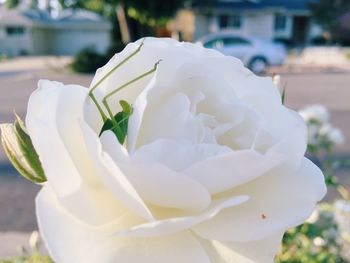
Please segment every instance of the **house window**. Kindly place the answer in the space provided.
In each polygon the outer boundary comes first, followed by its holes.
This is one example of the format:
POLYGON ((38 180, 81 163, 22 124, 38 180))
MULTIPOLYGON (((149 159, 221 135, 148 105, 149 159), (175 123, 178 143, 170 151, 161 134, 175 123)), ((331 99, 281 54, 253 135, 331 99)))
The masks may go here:
POLYGON ((220 29, 224 29, 231 28, 237 29, 241 28, 242 24, 242 16, 238 15, 220 15, 219 18, 219 25, 220 29))
POLYGON ((25 29, 24 27, 12 26, 8 26, 10 27, 6 27, 6 34, 9 36, 19 36, 24 34, 25 33, 25 29))
POLYGON ((219 15, 219 27, 222 28, 227 28, 229 23, 228 24, 229 20, 229 16, 225 15, 221 15, 220 17, 219 15))
POLYGON ((275 14, 274 25, 275 32, 276 31, 284 31, 286 28, 287 21, 287 17, 284 15, 279 14, 275 14))
POLYGON ((242 22, 242 17, 239 15, 235 15, 231 17, 231 23, 233 28, 241 28, 242 22))

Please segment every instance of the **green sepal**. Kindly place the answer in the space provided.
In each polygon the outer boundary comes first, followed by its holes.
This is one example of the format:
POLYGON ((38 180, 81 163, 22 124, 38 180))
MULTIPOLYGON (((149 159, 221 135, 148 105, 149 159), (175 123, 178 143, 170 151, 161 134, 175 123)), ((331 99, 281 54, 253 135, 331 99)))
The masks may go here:
POLYGON ((16 121, 15 119, 14 126, 15 134, 20 148, 26 161, 31 168, 35 173, 35 176, 39 182, 44 182, 47 180, 38 155, 33 145, 30 137, 28 134, 23 122, 17 114, 15 112, 16 121))
POLYGON ((14 124, 3 124, 0 126, 1 130, 1 141, 5 152, 7 156, 11 163, 18 172, 25 178, 35 183, 42 183, 46 181, 46 178, 44 173, 38 156, 32 144, 30 137, 26 131, 23 123, 17 115, 14 124))
POLYGON ((103 125, 100 133, 99 136, 101 136, 104 131, 111 130, 116 136, 119 142, 123 145, 125 141, 128 131, 128 124, 129 118, 132 112, 132 106, 127 102, 123 100, 122 99, 119 103, 122 109, 122 111, 118 112, 114 117, 114 118, 116 125, 113 124, 112 120, 108 118, 103 125))

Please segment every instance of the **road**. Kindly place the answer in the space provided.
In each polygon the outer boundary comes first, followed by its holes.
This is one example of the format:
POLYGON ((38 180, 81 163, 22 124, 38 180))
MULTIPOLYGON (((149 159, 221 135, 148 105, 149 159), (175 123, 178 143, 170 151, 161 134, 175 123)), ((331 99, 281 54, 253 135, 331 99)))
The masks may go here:
MULTIPOLYGON (((286 83, 287 92, 286 103, 291 108, 297 109, 309 104, 318 103, 326 105, 331 111, 333 117, 332 122, 343 130, 346 138, 346 144, 336 150, 336 154, 342 156, 350 156, 350 73, 345 72, 339 73, 304 73, 294 74, 282 74, 283 83, 286 83)), ((16 173, 7 162, 1 148, 0 153, 0 231, 29 231, 36 228, 34 212, 34 199, 39 187, 27 182, 16 174, 16 173)), ((26 71, 7 75, 0 78, 0 122, 9 122, 13 120, 12 112, 14 108, 22 117, 25 116, 26 106, 29 95, 35 89, 38 79, 43 78, 60 81, 67 84, 74 83, 87 86, 91 80, 92 75, 75 75, 58 71, 37 70, 35 71, 26 71)), ((343 170, 338 173, 346 183, 350 174, 347 170, 343 170)))

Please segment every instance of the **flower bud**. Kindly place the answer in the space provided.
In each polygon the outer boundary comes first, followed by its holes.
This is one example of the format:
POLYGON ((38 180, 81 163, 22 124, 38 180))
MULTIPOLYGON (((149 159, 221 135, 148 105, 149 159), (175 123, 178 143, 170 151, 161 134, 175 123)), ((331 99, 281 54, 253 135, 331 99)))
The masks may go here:
POLYGON ((46 178, 39 159, 38 155, 35 150, 29 135, 28 134, 22 121, 17 114, 16 119, 13 124, 8 123, 0 125, 1 135, 1 141, 5 152, 8 158, 12 164, 21 175, 27 179, 35 183, 42 183, 46 181, 46 178))

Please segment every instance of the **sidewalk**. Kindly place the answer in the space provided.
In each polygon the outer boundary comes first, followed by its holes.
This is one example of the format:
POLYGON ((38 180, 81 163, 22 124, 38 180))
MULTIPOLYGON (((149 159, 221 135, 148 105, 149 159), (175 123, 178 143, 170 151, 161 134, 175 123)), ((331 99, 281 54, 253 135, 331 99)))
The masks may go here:
POLYGON ((350 52, 350 50, 346 48, 336 47, 305 47, 302 51, 294 50, 287 58, 285 62, 282 66, 274 66, 269 68, 268 71, 269 73, 282 74, 313 74, 346 73, 350 73, 350 59, 346 57, 350 52))
POLYGON ((0 232, 0 260, 8 258, 13 256, 17 256, 21 254, 23 250, 23 248, 29 249, 29 241, 31 233, 25 232, 0 232))

